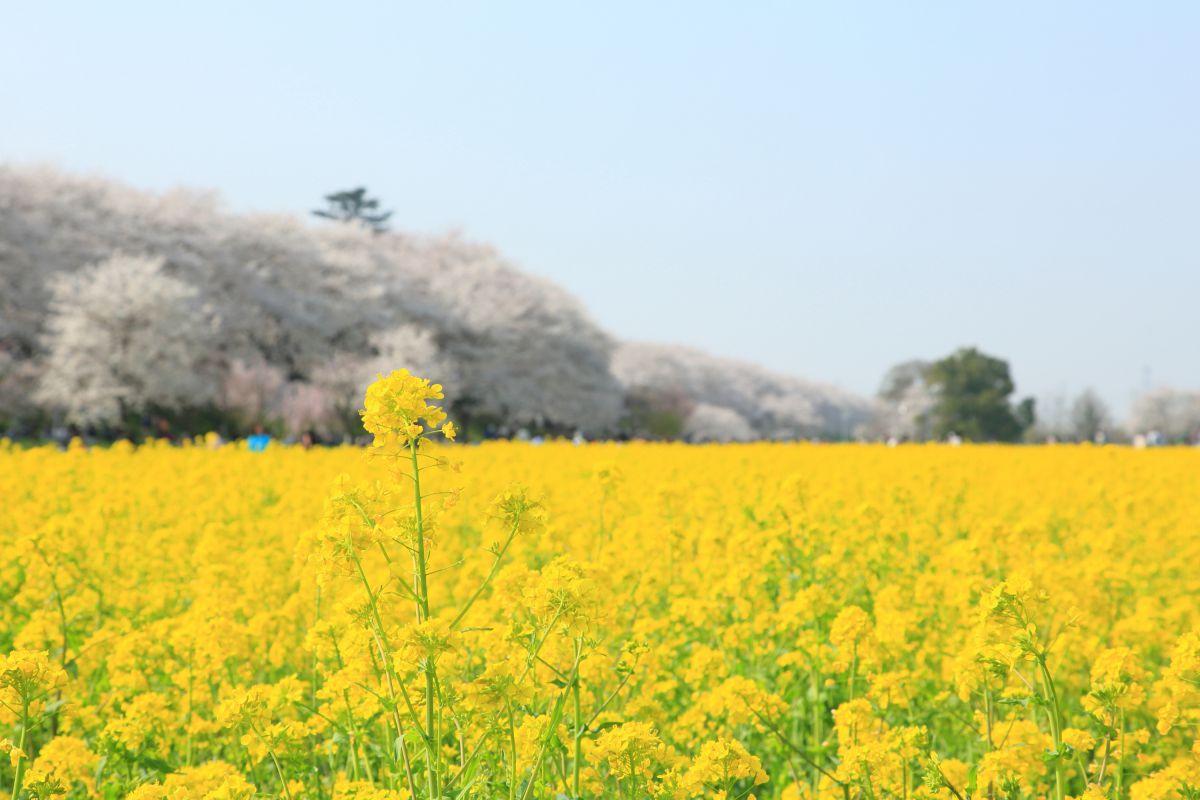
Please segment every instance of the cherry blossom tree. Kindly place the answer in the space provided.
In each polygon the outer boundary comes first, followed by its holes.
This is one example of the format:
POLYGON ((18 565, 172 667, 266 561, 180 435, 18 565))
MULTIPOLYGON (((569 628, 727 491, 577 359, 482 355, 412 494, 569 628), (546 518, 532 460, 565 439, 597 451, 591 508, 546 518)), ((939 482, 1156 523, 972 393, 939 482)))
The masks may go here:
POLYGON ((171 408, 210 400, 218 383, 212 349, 216 330, 215 317, 194 287, 165 273, 161 257, 115 256, 75 273, 56 276, 50 287, 50 312, 47 323, 45 368, 41 375, 36 397, 52 408, 64 411, 68 419, 81 423, 115 423, 128 414, 154 405, 171 408))
POLYGON ((749 425, 757 438, 794 438, 811 437, 848 438, 867 419, 869 408, 861 399, 835 388, 775 373, 754 364, 714 357, 694 349, 678 346, 628 342, 618 346, 613 359, 613 371, 627 392, 651 393, 675 390, 696 404, 720 407, 733 411, 749 425))
POLYGON ((695 407, 685 421, 684 434, 689 441, 700 442, 723 442, 748 441, 758 438, 756 431, 742 415, 730 408, 701 403, 695 407))
POLYGON ((1182 390, 1166 387, 1161 387, 1143 393, 1134 402, 1131 414, 1130 428, 1133 432, 1146 434, 1155 433, 1169 442, 1200 437, 1200 392, 1182 390))
POLYGON ((931 434, 931 413, 937 400, 926 378, 931 362, 915 359, 896 364, 886 373, 879 389, 868 430, 872 436, 921 441, 927 440, 931 434))

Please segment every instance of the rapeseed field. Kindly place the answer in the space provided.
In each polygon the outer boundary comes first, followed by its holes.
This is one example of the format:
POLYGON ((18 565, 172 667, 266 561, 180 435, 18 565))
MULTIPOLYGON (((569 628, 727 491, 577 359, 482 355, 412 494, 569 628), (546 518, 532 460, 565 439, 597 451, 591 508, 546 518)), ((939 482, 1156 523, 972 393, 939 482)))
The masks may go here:
POLYGON ((500 798, 820 798, 824 800, 1081 798, 1200 799, 1200 453, 1190 449, 772 444, 753 445, 444 443, 456 434, 438 407, 438 387, 398 371, 370 388, 363 421, 376 446, 309 450, 272 445, 263 453, 205 442, 100 448, 0 448, 0 782, 12 798, 500 798))

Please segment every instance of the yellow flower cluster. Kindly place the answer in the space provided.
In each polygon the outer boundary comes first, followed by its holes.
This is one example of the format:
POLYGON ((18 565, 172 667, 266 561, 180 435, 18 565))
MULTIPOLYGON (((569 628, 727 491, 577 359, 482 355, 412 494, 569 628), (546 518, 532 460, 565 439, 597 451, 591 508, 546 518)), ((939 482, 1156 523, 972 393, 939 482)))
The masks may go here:
POLYGON ((0 789, 15 798, 288 798, 292 800, 659 799, 952 800, 1187 800, 1200 796, 1200 452, 1180 449, 944 447, 514 443, 446 447, 430 439, 453 438, 436 385, 398 371, 370 388, 363 418, 380 446, 369 452, 205 445, 51 449, 0 446, 0 789))
POLYGON ((415 442, 429 430, 441 427, 441 433, 449 440, 455 439, 456 431, 453 422, 445 422, 447 416, 440 407, 430 404, 431 400, 443 399, 442 386, 412 375, 403 369, 378 378, 368 389, 365 400, 365 409, 361 412, 364 428, 375 437, 375 446, 384 448, 399 443, 407 444, 415 442))

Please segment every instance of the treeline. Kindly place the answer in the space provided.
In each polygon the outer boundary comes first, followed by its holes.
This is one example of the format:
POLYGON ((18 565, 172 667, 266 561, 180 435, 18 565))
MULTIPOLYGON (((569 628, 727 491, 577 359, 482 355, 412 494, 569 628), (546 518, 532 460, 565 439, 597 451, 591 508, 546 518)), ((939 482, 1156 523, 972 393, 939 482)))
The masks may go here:
POLYGON ((368 220, 310 224, 294 217, 230 214, 210 195, 186 190, 154 195, 103 179, 71 176, 52 169, 0 168, 0 435, 35 438, 68 427, 98 438, 215 431, 238 436, 259 425, 284 435, 312 431, 329 438, 354 437, 363 390, 376 373, 404 367, 443 382, 450 410, 472 438, 518 432, 729 440, 765 438, 849 438, 868 422, 871 404, 849 393, 684 348, 621 342, 596 325, 578 302, 556 285, 518 270, 491 248, 456 236, 419 236, 385 231, 368 220))
POLYGON ((874 403, 869 423, 860 431, 864 437, 894 441, 932 441, 953 440, 1013 442, 1129 442, 1141 444, 1200 444, 1200 393, 1163 387, 1142 393, 1134 402, 1129 418, 1121 425, 1097 392, 1088 388, 1069 400, 1064 398, 1039 412, 1033 398, 1014 399, 1015 387, 1007 361, 971 348, 963 348, 937 361, 913 360, 896 365, 886 374, 874 403))

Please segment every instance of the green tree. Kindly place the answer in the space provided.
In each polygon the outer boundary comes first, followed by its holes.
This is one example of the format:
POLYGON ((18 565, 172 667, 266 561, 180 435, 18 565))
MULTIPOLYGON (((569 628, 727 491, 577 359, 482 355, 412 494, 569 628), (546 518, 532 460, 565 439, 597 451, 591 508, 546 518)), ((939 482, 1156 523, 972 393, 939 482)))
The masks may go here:
POLYGON ((380 211, 380 201, 376 198, 368 197, 366 187, 359 187, 354 189, 337 192, 325 196, 328 207, 324 209, 313 210, 313 215, 327 219, 344 222, 357 221, 365 224, 377 232, 387 231, 387 222, 393 211, 380 211))
POLYGON ((969 441, 1017 441, 1034 422, 1034 402, 1028 397, 1014 408, 1010 401, 1014 386, 1007 361, 980 352, 974 348, 963 348, 931 365, 926 379, 936 398, 932 413, 934 436, 941 438, 954 433, 969 441))

